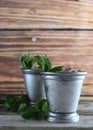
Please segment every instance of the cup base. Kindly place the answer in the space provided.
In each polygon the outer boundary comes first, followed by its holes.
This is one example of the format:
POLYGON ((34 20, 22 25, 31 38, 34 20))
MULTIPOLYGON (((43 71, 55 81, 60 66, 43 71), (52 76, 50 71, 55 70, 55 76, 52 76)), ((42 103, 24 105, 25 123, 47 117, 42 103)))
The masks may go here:
POLYGON ((71 123, 79 121, 79 116, 76 112, 70 113, 57 113, 49 112, 48 115, 48 119, 46 119, 50 122, 54 122, 57 123, 55 122, 64 123, 71 123))

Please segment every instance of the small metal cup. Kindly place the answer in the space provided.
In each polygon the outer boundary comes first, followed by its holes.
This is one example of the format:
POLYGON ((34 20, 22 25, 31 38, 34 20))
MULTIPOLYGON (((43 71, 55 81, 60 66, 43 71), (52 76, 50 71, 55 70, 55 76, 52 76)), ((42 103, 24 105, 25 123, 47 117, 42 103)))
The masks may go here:
POLYGON ((84 79, 87 72, 55 72, 54 73, 50 72, 42 72, 42 74, 45 80, 45 85, 46 95, 48 102, 49 106, 48 121, 53 122, 63 122, 61 123, 75 122, 79 120, 79 115, 77 113, 77 109, 80 96, 82 86, 83 82, 84 79))
POLYGON ((46 98, 45 93, 44 84, 43 79, 41 75, 39 70, 35 70, 31 69, 33 70, 29 69, 22 69, 22 71, 24 75, 24 80, 26 91, 30 100, 30 104, 33 106, 34 105, 36 101, 38 101, 42 99, 45 99, 46 98))

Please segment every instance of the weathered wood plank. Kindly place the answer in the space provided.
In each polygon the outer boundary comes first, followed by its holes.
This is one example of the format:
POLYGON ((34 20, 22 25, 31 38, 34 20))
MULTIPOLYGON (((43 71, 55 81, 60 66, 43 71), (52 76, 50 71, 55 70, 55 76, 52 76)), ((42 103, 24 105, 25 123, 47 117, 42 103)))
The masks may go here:
POLYGON ((92 85, 86 84, 87 85, 83 85, 82 91, 82 95, 86 95, 89 96, 87 95, 93 96, 93 83, 92 85))
POLYGON ((13 82, 14 81, 10 82, 12 81, 8 82, 10 81, 6 82, 0 82, 0 94, 25 94, 26 92, 26 91, 25 87, 24 82, 15 82, 17 81, 13 82))
POLYGON ((87 3, 91 4, 89 3, 93 4, 93 0, 79 0, 79 2, 83 2, 89 4, 87 3))
POLYGON ((12 28, 21 29, 29 29, 36 28, 43 29, 47 28, 51 29, 56 28, 54 29, 68 28, 89 29, 93 29, 93 4, 90 2, 87 3, 87 1, 84 2, 83 0, 79 1, 61 0, 32 0, 28 1, 24 0, 0 0, 0 28, 3 29, 8 29, 12 28))
POLYGON ((20 52, 24 53, 31 52, 33 56, 34 55, 38 54, 42 55, 43 54, 47 54, 50 59, 51 59, 54 66, 57 65, 64 65, 66 69, 66 67, 70 67, 74 69, 79 69, 87 71, 88 73, 84 82, 84 88, 82 94, 85 95, 93 95, 92 84, 93 86, 93 31, 48 31, 33 30, 31 31, 0 31, 0 92, 1 94, 6 93, 15 93, 19 94, 23 92, 24 94, 25 90, 23 82, 23 76, 20 68, 20 64, 18 60, 18 55, 20 52))
POLYGON ((86 101, 88 100, 89 101, 93 101, 93 96, 87 96, 89 95, 85 96, 81 96, 80 98, 80 101, 83 101, 81 100, 86 101))

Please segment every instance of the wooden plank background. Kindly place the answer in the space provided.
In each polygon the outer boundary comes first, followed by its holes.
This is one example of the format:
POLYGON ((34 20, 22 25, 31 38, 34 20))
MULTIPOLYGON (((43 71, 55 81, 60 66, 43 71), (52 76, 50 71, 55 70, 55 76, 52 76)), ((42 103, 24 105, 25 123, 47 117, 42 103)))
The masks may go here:
POLYGON ((88 73, 84 82, 82 93, 83 96, 88 96, 93 97, 93 14, 93 4, 92 0, 27 0, 29 1, 23 0, 0 0, 0 94, 18 94, 25 93, 25 87, 23 81, 23 76, 20 68, 20 64, 18 61, 18 53, 26 53, 30 52, 34 55, 38 54, 42 55, 43 54, 47 54, 52 61, 53 65, 64 65, 65 68, 70 67, 77 70, 83 70, 88 72, 88 73))
POLYGON ((55 28, 56 29, 71 28, 75 28, 86 29, 84 28, 90 29, 92 28, 93 30, 93 7, 92 0, 88 2, 88 0, 66 0, 0 0, 0 28, 5 29, 15 28, 18 29, 29 29, 36 28, 43 29, 47 28, 51 29, 55 28))
POLYGON ((66 67, 70 67, 77 70, 79 69, 84 70, 88 72, 88 74, 84 83, 85 87, 84 91, 83 89, 83 94, 88 94, 92 95, 93 93, 93 89, 92 84, 93 86, 93 79, 92 81, 93 75, 93 32, 91 31, 62 31, 40 30, 34 30, 30 31, 0 31, 0 62, 1 60, 0 67, 0 82, 2 87, 0 87, 1 90, 2 88, 4 92, 9 91, 9 89, 10 87, 12 92, 12 88, 11 88, 13 85, 13 91, 18 91, 18 93, 20 93, 19 89, 22 90, 23 90, 23 86, 18 84, 23 82, 23 79, 22 74, 20 68, 21 67, 19 62, 18 61, 18 55, 20 52, 23 53, 31 52, 33 54, 31 55, 36 55, 41 54, 39 55, 46 54, 47 54, 52 61, 53 65, 64 65, 66 69, 66 67), (33 43, 33 38, 36 38, 36 41, 34 42, 33 43), (12 85, 11 86, 11 81, 14 84, 12 85))

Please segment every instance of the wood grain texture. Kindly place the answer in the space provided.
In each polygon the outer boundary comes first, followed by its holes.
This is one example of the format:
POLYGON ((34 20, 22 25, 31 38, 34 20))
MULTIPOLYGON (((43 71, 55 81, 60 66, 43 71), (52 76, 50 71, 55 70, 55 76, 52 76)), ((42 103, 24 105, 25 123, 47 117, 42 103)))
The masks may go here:
POLYGON ((21 93, 25 93, 25 90, 23 80, 23 76, 21 70, 21 66, 18 60, 18 54, 21 53, 26 53, 31 52, 33 56, 34 55, 40 55, 47 54, 48 56, 51 60, 53 64, 53 66, 58 65, 63 65, 66 67, 64 68, 70 67, 74 69, 79 70, 78 69, 87 71, 88 73, 84 82, 84 87, 82 93, 84 95, 93 95, 93 31, 66 31, 40 30, 33 30, 31 31, 0 31, 0 93, 15 93, 19 94, 21 93))
POLYGON ((91 101, 93 101, 93 96, 81 96, 80 99, 80 101, 84 100, 82 101, 88 101, 86 100, 91 101))
POLYGON ((79 0, 79 2, 83 2, 88 4, 92 3, 90 4, 93 4, 93 0, 79 0))
POLYGON ((11 29, 9 28, 16 29, 37 29, 59 29, 68 28, 87 29, 93 29, 93 4, 91 4, 92 0, 89 1, 87 0, 49 0, 0 0, 0 28, 3 29, 11 29))

